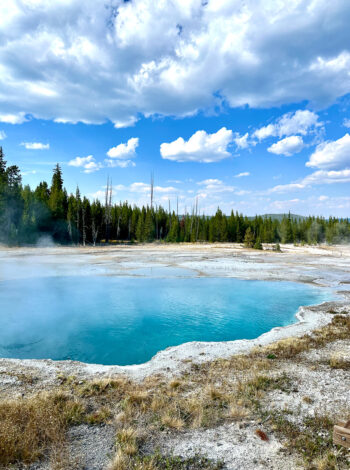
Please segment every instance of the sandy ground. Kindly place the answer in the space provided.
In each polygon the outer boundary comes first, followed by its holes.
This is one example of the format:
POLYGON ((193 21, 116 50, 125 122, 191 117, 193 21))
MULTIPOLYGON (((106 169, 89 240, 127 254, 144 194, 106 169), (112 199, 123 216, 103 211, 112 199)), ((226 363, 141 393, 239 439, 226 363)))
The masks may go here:
MULTIPOLYGON (((153 245, 85 248, 0 249, 0 279, 24 278, 35 275, 83 275, 164 276, 165 271, 173 277, 201 276, 234 277, 244 279, 285 280, 318 284, 342 293, 339 300, 316 306, 298 309, 298 323, 282 328, 276 328, 254 340, 216 343, 188 343, 159 352, 152 360, 142 365, 122 367, 87 364, 70 361, 0 359, 0 397, 15 397, 60 385, 60 376, 74 376, 83 380, 126 374, 138 380, 152 374, 178 375, 192 364, 249 351, 254 347, 267 344, 278 339, 302 335, 331 321, 330 310, 350 314, 350 246, 322 247, 306 247, 282 246, 282 254, 266 250, 262 252, 244 249, 237 245, 153 245)), ((350 361, 350 338, 303 354, 297 363, 290 360, 281 365, 281 372, 285 371, 294 379, 295 387, 291 393, 275 390, 268 393, 266 400, 271 410, 291 410, 292 419, 302 422, 305 417, 325 413, 336 416, 340 409, 349 410, 350 396, 350 374, 348 370, 333 370, 326 364, 335 353, 350 361)), ((224 460, 227 470, 302 468, 294 456, 283 453, 284 444, 271 434, 269 442, 260 441, 254 434, 258 423, 251 421, 241 423, 228 423, 214 429, 186 431, 176 434, 164 434, 159 446, 163 452, 188 457, 199 452, 211 458, 224 460)), ((83 467, 90 470, 106 468, 114 445, 113 428, 83 426, 73 428, 70 435, 72 452, 85 462, 83 467)), ((32 468, 45 469, 39 465, 32 468)))

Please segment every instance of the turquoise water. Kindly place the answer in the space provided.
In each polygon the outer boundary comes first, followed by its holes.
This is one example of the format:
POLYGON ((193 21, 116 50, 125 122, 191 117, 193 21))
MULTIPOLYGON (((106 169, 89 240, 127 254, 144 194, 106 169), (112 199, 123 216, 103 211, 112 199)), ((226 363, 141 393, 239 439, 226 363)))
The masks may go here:
POLYGON ((82 277, 51 277, 6 281, 0 282, 0 356, 16 358, 49 358, 57 360, 70 359, 93 363, 126 365, 145 362, 160 350, 189 341, 220 341, 254 338, 276 326, 284 326, 295 321, 295 313, 300 305, 316 304, 330 299, 330 293, 312 286, 288 282, 251 281, 223 278, 133 278, 86 276, 82 277))

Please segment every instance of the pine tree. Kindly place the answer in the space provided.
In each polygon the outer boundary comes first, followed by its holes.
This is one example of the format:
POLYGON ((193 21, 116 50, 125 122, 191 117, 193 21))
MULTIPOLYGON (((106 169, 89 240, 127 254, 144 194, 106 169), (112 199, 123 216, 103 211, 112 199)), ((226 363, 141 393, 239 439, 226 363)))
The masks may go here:
POLYGON ((145 220, 144 227, 143 240, 148 241, 152 241, 154 238, 154 226, 153 222, 152 211, 151 209, 147 207, 146 217, 145 220))
POLYGON ((53 172, 52 182, 50 190, 49 205, 53 219, 57 220, 61 220, 65 218, 64 203, 63 181, 62 176, 62 172, 58 163, 53 172))
POLYGON ((254 245, 254 235, 251 228, 249 227, 248 227, 245 233, 244 239, 244 243, 245 247, 250 248, 252 248, 254 245))
POLYGON ((258 236, 255 241, 253 248, 259 250, 263 250, 263 248, 260 237, 258 236))

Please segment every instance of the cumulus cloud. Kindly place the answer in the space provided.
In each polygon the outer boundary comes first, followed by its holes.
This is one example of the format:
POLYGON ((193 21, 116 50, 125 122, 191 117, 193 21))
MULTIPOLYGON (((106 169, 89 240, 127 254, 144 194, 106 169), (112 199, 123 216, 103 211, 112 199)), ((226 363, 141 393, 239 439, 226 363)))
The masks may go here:
POLYGON ((1 130, 0 133, 0 140, 3 140, 7 137, 5 132, 1 130))
POLYGON ((339 139, 334 141, 330 141, 319 144, 316 148, 315 152, 311 155, 309 160, 306 164, 306 166, 311 167, 315 167, 323 169, 335 169, 350 166, 350 136, 347 132, 343 137, 339 139))
POLYGON ((164 2, 149 0, 97 2, 93 0, 66 0, 62 2, 8 0, 0 4, 0 21, 1 37, 7 39, 0 42, 0 92, 3 98, 1 122, 21 123, 25 121, 27 115, 64 122, 88 122, 100 123, 108 119, 118 127, 132 125, 140 115, 169 115, 184 116, 225 103, 232 107, 247 105, 251 107, 269 107, 306 100, 323 107, 350 91, 348 33, 349 9, 347 0, 328 3, 323 0, 315 0, 305 8, 305 2, 247 0, 243 2, 233 2, 228 0, 203 2, 196 0, 164 2))
POLYGON ((235 178, 239 178, 243 177, 250 176, 250 172, 243 172, 239 173, 235 175, 235 178))
POLYGON ((350 119, 346 118, 343 120, 343 126, 349 128, 350 128, 350 119))
POLYGON ((233 193, 236 188, 230 185, 226 185, 222 180, 216 179, 207 179, 196 183, 202 187, 197 193, 198 196, 203 199, 210 196, 215 198, 215 195, 226 193, 233 193))
MULTIPOLYGON (((149 183, 139 182, 135 182, 128 185, 123 185, 121 184, 114 187, 118 191, 126 191, 132 193, 149 193, 151 189, 151 185, 149 183)), ((165 193, 176 193, 179 191, 177 188, 170 186, 166 187, 157 185, 153 187, 154 191, 154 192, 165 193)))
POLYGON ((166 159, 181 162, 186 162, 190 161, 207 163, 220 161, 231 156, 228 147, 233 139, 233 135, 232 130, 229 130, 224 127, 212 134, 208 134, 203 130, 199 130, 186 141, 181 137, 174 141, 169 143, 162 143, 160 146, 160 152, 163 159, 166 159))
POLYGON ((48 143, 46 144, 38 142, 22 142, 20 145, 25 147, 26 149, 31 150, 47 150, 50 148, 50 144, 48 143))
POLYGON ((99 170, 102 166, 101 164, 96 162, 93 156, 94 155, 90 155, 86 157, 76 157, 76 158, 69 161, 68 164, 70 166, 83 168, 84 173, 92 173, 99 170))
POLYGON ((299 181, 283 185, 278 185, 268 190, 268 193, 282 192, 286 192, 303 189, 317 185, 327 184, 346 183, 350 183, 350 169, 343 169, 345 170, 331 171, 319 170, 307 176, 299 181))
POLYGON ((318 115, 308 110, 299 110, 294 113, 288 113, 284 115, 277 121, 278 136, 297 134, 306 135, 312 127, 323 125, 318 122, 318 115))
POLYGON ((212 178, 197 182, 198 185, 206 185, 204 186, 213 185, 221 185, 224 183, 220 180, 215 178, 212 178))
POLYGON ((248 139, 249 139, 249 135, 248 132, 241 136, 237 133, 235 135, 234 139, 233 139, 238 149, 245 149, 249 147, 251 143, 248 139))
POLYGON ((135 157, 136 153, 136 148, 138 147, 139 143, 139 138, 131 138, 126 142, 128 143, 122 143, 108 150, 107 155, 109 158, 114 159, 119 159, 123 160, 128 159, 135 157))
POLYGON ((321 195, 320 197, 313 196, 303 199, 296 198, 285 200, 276 200, 271 202, 269 206, 271 210, 276 210, 285 212, 292 209, 294 212, 308 215, 310 209, 322 214, 327 217, 330 215, 334 216, 336 212, 340 215, 344 212, 344 209, 349 209, 350 205, 350 197, 330 197, 321 195))
POLYGON ((108 158, 104 160, 104 163, 96 162, 95 158, 91 155, 84 157, 77 157, 69 162, 68 165, 76 167, 82 167, 85 173, 91 173, 105 167, 110 168, 114 168, 118 167, 120 168, 135 167, 136 165, 132 158, 136 157, 136 149, 139 144, 139 138, 130 138, 126 143, 122 143, 109 149, 107 153, 108 158))
POLYGON ((112 168, 117 167, 121 168, 134 167, 136 166, 135 162, 134 162, 131 160, 119 160, 105 159, 106 166, 112 168))
POLYGON ((312 111, 306 110, 298 110, 294 112, 287 113, 280 117, 276 122, 260 128, 254 131, 253 136, 254 137, 261 141, 262 140, 272 136, 279 136, 277 137, 290 136, 296 134, 307 135, 310 131, 322 126, 322 123, 318 121, 318 115, 312 111))
MULTIPOLYGON (((149 183, 141 182, 134 182, 127 185, 122 184, 114 185, 113 190, 114 195, 117 194, 120 200, 126 200, 131 204, 135 204, 139 206, 150 204, 151 185, 149 183)), ((154 198, 153 200, 154 204, 162 204, 168 206, 168 200, 172 199, 176 201, 176 199, 181 200, 183 197, 180 191, 172 186, 166 186, 156 185, 154 188, 154 198)), ((103 189, 90 194, 90 198, 103 200, 105 193, 103 189)))
POLYGON ((273 144, 268 148, 268 152, 273 153, 277 155, 281 155, 290 156, 301 151, 303 149, 304 145, 302 137, 294 135, 295 136, 290 136, 283 139, 273 144))
POLYGON ((269 124, 269 125, 262 127, 253 132, 253 136, 257 138, 258 140, 262 140, 271 136, 276 136, 277 134, 277 130, 275 125, 273 124, 269 124))
POLYGON ((118 120, 114 121, 114 127, 118 129, 121 128, 131 127, 134 126, 138 119, 134 116, 130 116, 132 117, 127 117, 122 120, 118 120))

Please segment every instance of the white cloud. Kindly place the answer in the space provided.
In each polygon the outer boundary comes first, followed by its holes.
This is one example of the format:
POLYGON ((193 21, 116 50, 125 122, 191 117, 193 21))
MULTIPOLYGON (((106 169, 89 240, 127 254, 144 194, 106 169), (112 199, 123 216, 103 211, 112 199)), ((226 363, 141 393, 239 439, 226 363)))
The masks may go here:
POLYGON ((259 140, 262 140, 268 137, 277 135, 277 130, 275 125, 273 124, 269 124, 269 125, 262 127, 253 132, 253 137, 255 137, 259 140))
POLYGON ((297 182, 274 186, 274 187, 267 190, 267 193, 277 193, 288 192, 296 190, 303 189, 306 187, 306 184, 304 184, 303 180, 299 183, 297 182))
POLYGON ((201 197, 206 197, 209 195, 211 195, 219 193, 231 193, 235 191, 235 187, 233 186, 224 184, 224 182, 218 179, 207 179, 197 183, 198 185, 203 186, 197 194, 201 197))
POLYGON ((138 147, 139 143, 139 138, 131 138, 126 142, 128 143, 122 143, 108 150, 107 154, 109 158, 116 159, 129 159, 135 157, 136 153, 136 148, 138 147))
POLYGON ((249 190, 239 190, 235 192, 236 195, 241 196, 246 195, 251 193, 251 191, 249 190))
POLYGON ((0 133, 0 140, 3 140, 7 137, 5 132, 1 130, 0 133))
POLYGON ((220 185, 224 183, 221 180, 217 179, 207 179, 196 183, 199 185, 206 185, 204 186, 213 185, 220 185))
MULTIPOLYGON (((151 187, 151 185, 147 183, 141 182, 134 182, 127 186, 121 184, 114 187, 118 191, 126 191, 132 193, 150 193, 151 187)), ((154 192, 165 193, 176 193, 180 190, 171 186, 165 187, 158 185, 154 186, 154 192)))
POLYGON ((22 142, 20 145, 25 147, 26 149, 31 150, 47 150, 50 148, 50 144, 48 143, 46 144, 38 142, 22 142))
MULTIPOLYGON (((8 113, 0 114, 0 122, 12 124, 21 124, 29 120, 26 116, 24 112, 19 112, 12 114, 13 113, 8 113)), ((0 92, 1 90, 1 85, 0 87, 0 92)))
POLYGON ((99 170, 103 166, 99 163, 97 163, 92 155, 90 155, 86 157, 77 157, 74 159, 68 162, 69 167, 70 166, 83 168, 84 173, 92 173, 99 170))
POLYGON ((318 117, 315 113, 308 110, 298 110, 294 113, 288 113, 282 116, 277 122, 278 134, 280 136, 297 134, 306 135, 312 127, 323 125, 318 122, 318 117))
POLYGON ((160 151, 162 158, 174 161, 183 162, 191 161, 208 163, 222 160, 231 156, 230 152, 227 149, 233 138, 232 131, 224 127, 215 133, 209 134, 202 130, 198 131, 190 137, 188 141, 186 141, 181 137, 174 141, 169 143, 162 143, 160 146, 160 151))
POLYGON ((139 144, 139 138, 130 138, 126 143, 122 143, 108 150, 107 154, 109 158, 104 160, 104 164, 95 161, 95 158, 91 155, 84 157, 77 157, 68 163, 71 166, 80 167, 84 168, 84 173, 91 173, 105 167, 112 168, 120 167, 119 168, 135 167, 136 165, 131 159, 136 156, 136 149, 139 144))
POLYGON ((96 200, 97 199, 101 201, 104 201, 105 199, 105 190, 97 190, 97 191, 93 193, 89 193, 89 195, 92 200, 96 200))
POLYGON ((268 210, 269 212, 277 210, 277 211, 286 212, 291 210, 296 213, 307 215, 311 213, 323 215, 326 217, 331 216, 341 216, 344 212, 350 208, 350 197, 344 197, 340 196, 330 197, 322 195, 318 197, 314 195, 303 199, 296 198, 284 200, 276 200, 270 202, 268 210))
POLYGON ((275 123, 271 123, 254 131, 253 136, 260 141, 268 137, 275 136, 281 137, 286 136, 290 136, 296 134, 307 135, 310 131, 314 131, 316 128, 321 127, 323 123, 319 122, 317 113, 307 110, 298 110, 294 112, 287 113, 278 118, 275 123))
POLYGON ((298 198, 293 198, 295 199, 284 200, 282 201, 276 200, 272 202, 271 202, 270 206, 279 211, 283 211, 283 212, 290 209, 292 207, 297 205, 302 201, 298 198))
POLYGON ((233 176, 236 178, 240 178, 243 177, 250 176, 250 172, 242 172, 240 173, 239 173, 233 176))
POLYGON ((302 137, 293 135, 295 136, 290 136, 283 139, 273 144, 268 148, 268 152, 280 155, 290 156, 301 151, 303 149, 304 145, 302 137))
POLYGON ((299 181, 283 185, 279 185, 272 188, 267 191, 269 193, 289 192, 291 191, 303 189, 317 185, 327 184, 348 183, 350 182, 350 169, 346 169, 337 171, 332 170, 332 171, 319 170, 307 176, 299 181))
POLYGON ((343 126, 349 128, 350 128, 350 119, 346 118, 344 118, 343 122, 343 126))
MULTIPOLYGON (((121 184, 113 186, 113 194, 114 196, 118 195, 118 200, 127 200, 131 204, 135 204, 139 206, 150 204, 151 185, 149 183, 139 182, 135 182, 127 185, 121 184)), ((154 198, 153 200, 154 204, 160 204, 168 206, 168 200, 171 199, 176 203, 177 197, 180 201, 183 197, 180 191, 172 186, 166 186, 156 185, 154 188, 154 198)), ((90 194, 90 197, 99 199, 103 201, 105 196, 105 191, 102 189, 90 194)))
POLYGON ((158 2, 153 0, 97 2, 93 0, 65 0, 61 2, 8 0, 0 5, 0 21, 2 36, 7 39, 0 44, 0 65, 2 108, 7 122, 23 122, 27 113, 37 118, 54 119, 64 122, 89 122, 100 123, 108 119, 118 127, 132 125, 140 115, 189 115, 203 109, 212 108, 224 102, 231 106, 269 107, 306 100, 323 107, 350 91, 348 32, 349 9, 347 0, 328 3, 323 0, 308 2, 284 0, 260 2, 256 0, 248 0, 244 3, 225 0, 204 2, 197 0, 158 2), (326 15, 329 27, 325 28, 324 21, 326 15))
POLYGON ((310 157, 309 161, 306 164, 306 166, 311 167, 315 167, 323 169, 335 169, 342 168, 350 166, 350 135, 347 133, 341 138, 335 141, 329 141, 318 145, 314 153, 310 157))
POLYGON ((180 180, 174 180, 171 179, 167 180, 167 182, 175 184, 182 184, 182 181, 180 180))
POLYGON ((251 142, 248 141, 249 136, 248 131, 247 133, 241 136, 237 133, 235 135, 234 139, 233 139, 238 149, 244 149, 248 148, 251 142))
POLYGON ((117 167, 121 168, 134 167, 137 165, 131 160, 119 160, 105 159, 106 166, 112 168, 117 167))
POLYGON ((128 117, 122 120, 118 120, 114 121, 114 127, 118 129, 121 128, 131 127, 135 125, 135 124, 138 120, 138 118, 134 116, 130 116, 132 117, 128 117))

